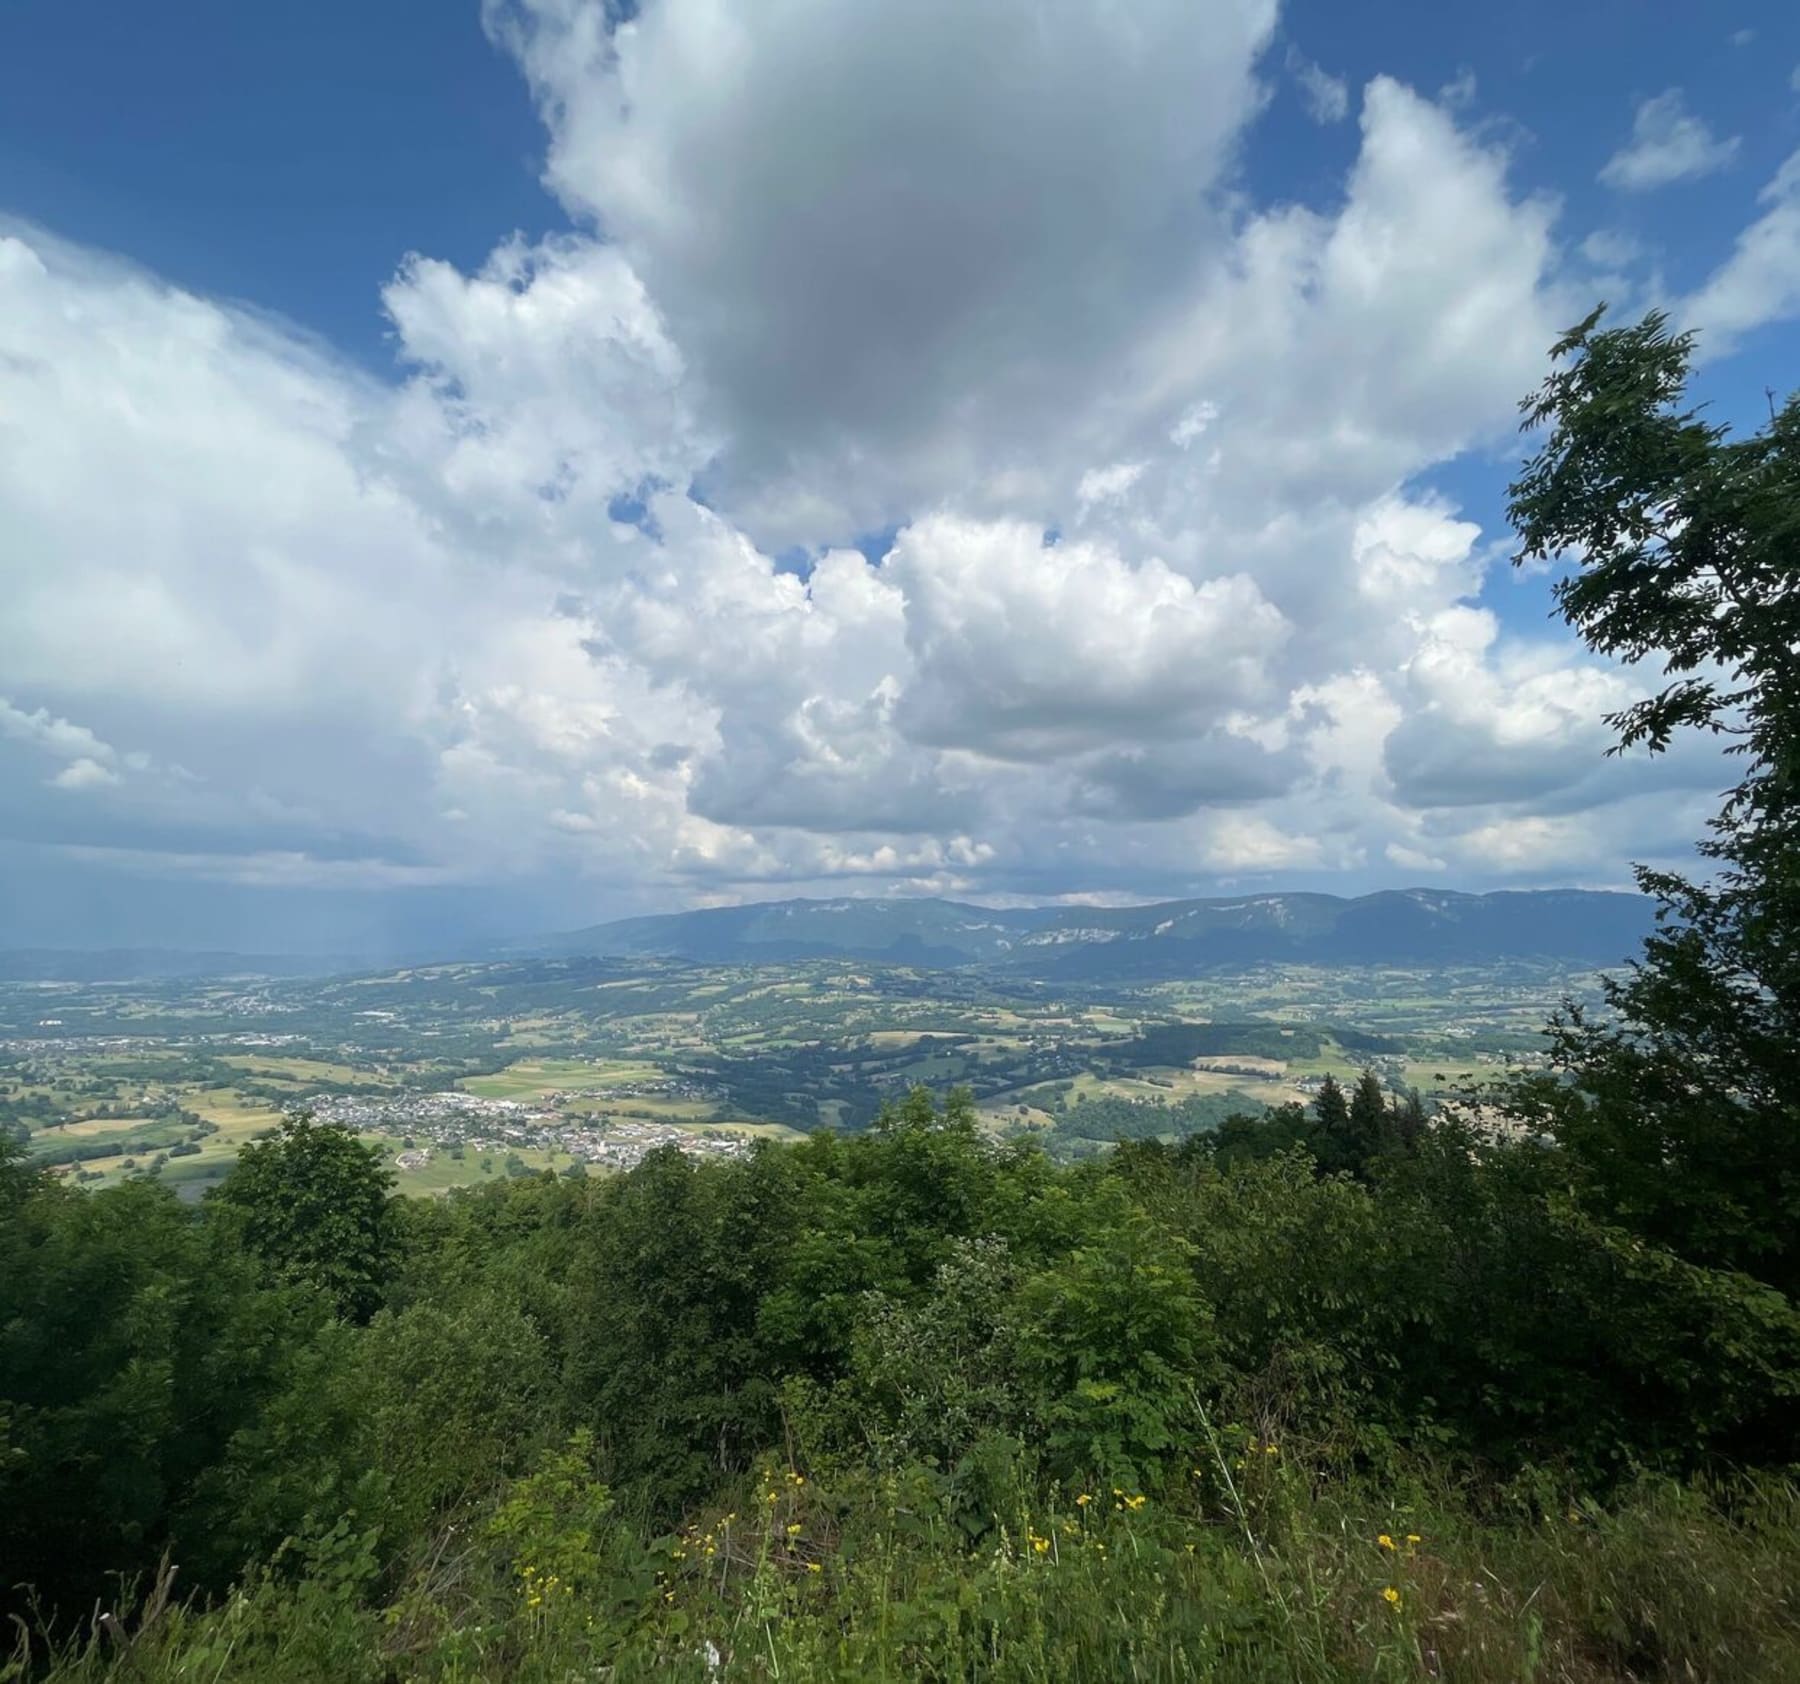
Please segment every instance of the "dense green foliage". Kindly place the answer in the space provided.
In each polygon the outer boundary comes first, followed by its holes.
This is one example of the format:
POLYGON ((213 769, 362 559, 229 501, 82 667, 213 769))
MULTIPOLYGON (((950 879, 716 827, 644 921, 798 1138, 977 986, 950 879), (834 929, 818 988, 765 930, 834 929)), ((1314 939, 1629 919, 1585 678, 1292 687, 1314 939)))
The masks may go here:
POLYGON ((1621 745, 1662 752, 1685 730, 1725 737, 1744 771, 1700 847, 1715 869, 1710 882, 1646 870, 1639 881, 1662 901, 1666 918, 1635 971, 1611 990, 1612 1018, 1598 1025, 1573 1015, 1559 1026, 1558 1058, 1567 1080, 1532 1095, 1537 1112, 1569 1149, 1579 1199, 1597 1213, 1699 1262, 1751 1272, 1792 1295, 1800 1291, 1800 398, 1791 399, 1757 436, 1733 441, 1682 402, 1691 342, 1655 314, 1633 327, 1601 331, 1596 314, 1556 347, 1570 361, 1527 407, 1528 421, 1554 423, 1550 438, 1513 489, 1522 558, 1580 553, 1584 563, 1557 586, 1564 614, 1594 648, 1636 661, 1661 660, 1669 684, 1613 719, 1621 745))
POLYGON ((1193 1094, 1171 1101, 1125 1099, 1106 1095, 1077 1095, 1073 1102, 1060 1106, 1048 1144, 1057 1149, 1096 1148, 1102 1143, 1161 1138, 1178 1139, 1217 1128, 1235 1114, 1254 1114, 1261 1107, 1241 1093, 1193 1094))
POLYGON ((1202 1056, 1239 1056, 1281 1059, 1316 1057, 1324 1041, 1319 1031, 1309 1028, 1283 1028, 1264 1022, 1219 1022, 1203 1024, 1175 1023, 1150 1027, 1116 1053, 1123 1066, 1180 1066, 1202 1056))
POLYGON ((306 1116, 288 1117, 272 1138, 251 1144, 240 1153, 234 1171, 214 1196, 233 1215, 238 1236, 273 1280, 312 1285, 324 1291, 339 1314, 362 1321, 377 1307, 393 1244, 389 1195, 393 1180, 376 1149, 362 1144, 344 1129, 315 1126, 306 1116))
MULTIPOLYGON (((1795 1107, 1800 996, 1793 649, 1800 409, 1736 445, 1678 409, 1687 348, 1655 319, 1629 330, 1578 329, 1531 417, 1553 427, 1515 492, 1526 554, 1586 558, 1561 589, 1569 617, 1602 650, 1667 658, 1673 687, 1618 720, 1623 742, 1661 750, 1684 725, 1737 732, 1746 768, 1709 841, 1711 883, 1647 877, 1670 914, 1604 1023, 1561 1022, 1557 1070, 1490 1095, 1471 1123, 1365 1079, 1298 1106, 1187 1130, 1176 1107, 1137 1106, 1117 1148, 1070 1163, 981 1133, 970 1094, 913 1091, 870 1129, 702 1164, 666 1149, 619 1177, 521 1175, 435 1203, 393 1200, 379 1162, 344 1130, 297 1121, 246 1153, 218 1193, 195 1208, 150 1181, 82 1195, 0 1137, 0 1564, 24 1634, 13 1671, 68 1679, 727 1678, 1788 1680, 1800 1674, 1800 1338, 1795 1107)), ((1257 1051, 1278 1027, 1154 1025, 1132 1040, 1147 1061, 1257 1051)))
MULTIPOLYGON (((151 1183, 84 1195, 10 1168, 0 1307, 6 1398, 0 1557, 68 1621, 173 1550, 185 1590, 219 1595, 258 1561, 276 1560, 256 1606, 290 1620, 306 1597, 337 1619, 442 1591, 422 1565, 457 1528, 521 1527, 527 1553, 481 1544, 486 1596, 566 1544, 572 1582, 609 1599, 593 1654, 674 1641, 668 1615, 703 1592, 719 1623, 764 1573, 785 1598, 828 1559, 839 1595, 873 1599, 868 1551, 901 1551, 893 1570, 948 1589, 952 1550, 979 1561, 1056 1536, 1059 1574, 1111 1573, 1052 1526, 1096 1523, 1071 1498, 1085 1489, 1180 1581, 1191 1542, 1217 1560, 1237 1497, 1221 1477, 1251 1439, 1310 1449, 1307 1475, 1353 1506, 1432 1465, 1478 1487, 1597 1502, 1644 1467, 1673 1473, 1794 1456, 1800 1318, 1774 1289, 1645 1248, 1550 1194, 1536 1149, 1485 1147, 1447 1123, 1349 1176, 1325 1175, 1302 1149, 1222 1165, 1208 1135, 1060 1168, 1029 1144, 998 1150, 977 1133, 965 1100, 939 1111, 921 1089, 868 1136, 760 1149, 747 1160, 701 1165, 668 1151, 615 1179, 528 1178, 384 1212, 393 1232, 351 1275, 380 1293, 376 1313, 277 1237, 245 1245, 245 1213, 287 1174, 307 1197, 320 1159, 345 1167, 361 1149, 329 1128, 298 1128, 198 1211, 151 1183), (808 1478, 801 1560, 782 1531, 742 1531, 732 1571, 663 1601, 652 1542, 732 1508, 753 1514, 770 1457, 808 1478), (562 1506, 535 1516, 532 1480, 606 1486, 568 1545, 562 1506), (558 1459, 579 1434, 580 1479, 558 1459), (1112 1512, 1114 1486, 1144 1505, 1112 1512)), ((464 1616, 460 1590, 426 1616, 438 1645, 464 1616)), ((948 1636, 892 1639, 895 1667, 948 1636)), ((1434 1496, 1433 1532, 1471 1524, 1434 1496)), ((982 1592, 1002 1611, 1023 1585, 982 1592)))

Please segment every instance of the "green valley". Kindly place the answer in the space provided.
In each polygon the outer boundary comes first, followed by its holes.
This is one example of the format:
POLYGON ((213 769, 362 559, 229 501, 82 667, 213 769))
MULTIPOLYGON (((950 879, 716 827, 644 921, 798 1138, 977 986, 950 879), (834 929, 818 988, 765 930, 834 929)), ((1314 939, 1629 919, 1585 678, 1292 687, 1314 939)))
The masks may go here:
POLYGON ((883 1102, 917 1084, 969 1087, 984 1128, 998 1138, 1028 1133, 1062 1157, 1102 1148, 1122 1136, 1176 1138, 1238 1112, 1309 1098, 1323 1077, 1375 1069, 1389 1088, 1435 1099, 1542 1060, 1541 1023, 1563 997, 1598 998, 1598 972, 1527 959, 1460 968, 1263 965, 1180 981, 1052 983, 974 969, 947 971, 829 961, 724 965, 574 957, 456 964, 337 978, 0 983, 0 1121, 21 1138, 29 1158, 91 1186, 150 1175, 193 1194, 223 1177, 240 1146, 299 1109, 347 1122, 390 1148, 404 1191, 435 1192, 507 1173, 636 1159, 602 1147, 640 1140, 790 1138, 818 1128, 865 1129, 883 1102))

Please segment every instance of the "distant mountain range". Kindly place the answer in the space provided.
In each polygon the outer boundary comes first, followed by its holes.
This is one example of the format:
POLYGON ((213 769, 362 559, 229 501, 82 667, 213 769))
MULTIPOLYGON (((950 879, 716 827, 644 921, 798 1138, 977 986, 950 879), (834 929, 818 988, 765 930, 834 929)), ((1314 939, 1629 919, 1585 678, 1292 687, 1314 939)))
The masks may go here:
POLYGON ((936 899, 791 900, 634 918, 500 948, 502 955, 670 958, 712 963, 746 963, 838 958, 933 967, 985 965, 1046 977, 1150 979, 1255 962, 1479 964, 1509 958, 1540 958, 1616 966, 1634 955, 1653 924, 1653 902, 1637 894, 1566 890, 1472 894, 1416 889, 1345 898, 1324 894, 1261 894, 1114 908, 1053 907, 997 910, 936 899))
POLYGON ((1652 901, 1635 894, 1572 890, 1465 893, 1411 888, 1356 897, 1276 893, 1112 908, 1050 907, 995 910, 938 899, 797 899, 634 918, 533 939, 486 944, 477 952, 330 957, 148 949, 92 950, 0 949, 0 981, 110 982, 231 976, 301 977, 387 969, 402 963, 588 956, 740 964, 831 958, 932 968, 985 965, 1045 979, 1154 980, 1261 962, 1482 964, 1504 959, 1531 958, 1612 966, 1634 957, 1654 922, 1652 901))

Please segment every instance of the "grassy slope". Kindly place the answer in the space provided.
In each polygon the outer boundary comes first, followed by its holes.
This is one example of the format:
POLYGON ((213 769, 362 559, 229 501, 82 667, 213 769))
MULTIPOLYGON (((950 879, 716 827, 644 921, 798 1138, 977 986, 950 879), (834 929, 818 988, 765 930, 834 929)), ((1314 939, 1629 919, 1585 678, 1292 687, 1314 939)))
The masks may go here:
POLYGON ((477 1521, 451 1556, 431 1548, 385 1611, 357 1608, 353 1576, 260 1580, 217 1612, 165 1607, 123 1647, 103 1638, 67 1649, 49 1684, 345 1681, 510 1679, 555 1684, 571 1679, 852 1681, 917 1679, 1348 1684, 1352 1680, 1456 1680, 1468 1684, 1596 1684, 1670 1678, 1701 1684, 1787 1684, 1800 1675, 1800 1495, 1778 1480, 1732 1493, 1733 1518, 1703 1494, 1649 1485, 1607 1510, 1591 1507, 1482 1522, 1430 1484, 1378 1488, 1317 1483, 1320 1470, 1222 1452, 1183 1495, 1060 1492, 1038 1510, 1019 1509, 976 1545, 935 1517, 926 1487, 832 1489, 776 1468, 653 1541, 616 1520, 581 1551, 560 1554, 555 1532, 500 1540, 477 1521))

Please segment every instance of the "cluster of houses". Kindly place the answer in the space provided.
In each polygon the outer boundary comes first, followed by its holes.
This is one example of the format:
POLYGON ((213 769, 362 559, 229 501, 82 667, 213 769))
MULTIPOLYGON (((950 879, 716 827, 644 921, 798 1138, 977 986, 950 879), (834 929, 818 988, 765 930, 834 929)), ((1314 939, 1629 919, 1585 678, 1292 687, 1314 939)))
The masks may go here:
MULTIPOLYGON (((653 1119, 604 1120, 565 1113, 571 1095, 553 1094, 531 1104, 456 1091, 373 1095, 321 1094, 305 1101, 303 1106, 317 1118, 360 1131, 404 1136, 408 1144, 397 1160, 401 1168, 421 1169, 435 1152, 457 1149, 481 1153, 529 1148, 558 1150, 575 1160, 610 1169, 630 1169, 656 1148, 671 1147, 696 1158, 741 1156, 749 1150, 749 1138, 735 1133, 692 1130, 653 1119)), ((625 1091, 615 1087, 596 1091, 611 1099, 625 1091)))
POLYGON ((715 1103, 724 1096, 721 1091, 682 1077, 660 1077, 638 1081, 615 1082, 602 1086, 554 1091, 543 1095, 543 1104, 558 1110, 573 1105, 597 1102, 613 1104, 622 1099, 647 1098, 715 1103))
POLYGON ((752 1141, 747 1136, 725 1132, 699 1132, 645 1120, 627 1120, 583 1132, 580 1151, 570 1145, 569 1150, 586 1161, 604 1167, 623 1170, 632 1168, 654 1149, 672 1146, 691 1158, 738 1157, 748 1153, 752 1141))

